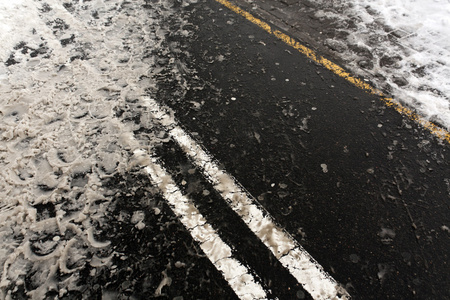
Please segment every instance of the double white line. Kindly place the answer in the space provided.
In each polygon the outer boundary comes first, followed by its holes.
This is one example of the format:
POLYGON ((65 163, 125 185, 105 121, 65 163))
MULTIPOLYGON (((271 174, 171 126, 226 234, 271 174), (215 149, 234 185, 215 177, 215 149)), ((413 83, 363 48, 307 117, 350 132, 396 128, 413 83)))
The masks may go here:
POLYGON ((266 294, 263 288, 256 281, 247 268, 232 256, 230 247, 222 240, 214 229, 208 224, 203 216, 198 210, 191 200, 184 196, 171 177, 158 161, 156 157, 148 157, 148 154, 142 150, 135 150, 134 155, 147 165, 145 168, 153 182, 157 184, 167 202, 175 214, 179 217, 181 222, 189 231, 194 239, 199 243, 201 248, 209 259, 222 274, 237 295, 241 299, 267 299, 266 294))
MULTIPOLYGON (((142 99, 144 104, 155 119, 166 128, 171 138, 178 143, 183 150, 229 205, 242 219, 250 229, 264 244, 314 299, 350 299, 349 295, 285 230, 276 225, 269 213, 229 174, 219 168, 217 162, 178 125, 172 114, 168 113, 153 99, 147 97, 142 99)), ((230 247, 224 243, 217 233, 206 221, 192 202, 182 194, 171 177, 158 162, 155 157, 151 157, 147 162, 146 170, 149 174, 153 182, 157 184, 174 212, 189 231, 213 264, 220 270, 231 287, 240 299, 268 299, 263 288, 244 265, 232 257, 230 247)), ((134 155, 141 156, 149 155, 141 150, 137 150, 134 155)))

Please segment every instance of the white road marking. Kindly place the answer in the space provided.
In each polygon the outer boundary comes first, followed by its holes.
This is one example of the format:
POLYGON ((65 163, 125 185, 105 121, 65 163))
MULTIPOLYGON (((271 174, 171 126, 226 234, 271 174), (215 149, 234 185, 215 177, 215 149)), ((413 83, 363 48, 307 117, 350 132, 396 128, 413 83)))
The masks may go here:
POLYGON ((215 230, 208 224, 203 216, 192 202, 185 196, 181 192, 170 175, 166 171, 158 162, 157 158, 149 156, 145 151, 139 149, 134 151, 134 157, 145 169, 150 176, 152 182, 158 186, 164 197, 173 211, 179 218, 183 225, 187 228, 194 239, 199 243, 201 248, 209 259, 222 274, 236 294, 242 300, 267 299, 267 295, 262 287, 249 272, 247 268, 232 256, 231 249, 219 236, 215 230))
POLYGON ((347 291, 336 282, 292 236, 283 229, 276 225, 272 217, 245 189, 234 177, 219 168, 217 162, 207 154, 205 150, 190 137, 182 128, 178 126, 172 113, 167 112, 153 99, 146 97, 142 100, 149 109, 151 114, 164 126, 168 129, 170 135, 180 146, 183 150, 202 171, 204 175, 213 185, 230 206, 242 219, 252 231, 270 250, 282 264, 316 300, 338 299, 351 299, 347 291))

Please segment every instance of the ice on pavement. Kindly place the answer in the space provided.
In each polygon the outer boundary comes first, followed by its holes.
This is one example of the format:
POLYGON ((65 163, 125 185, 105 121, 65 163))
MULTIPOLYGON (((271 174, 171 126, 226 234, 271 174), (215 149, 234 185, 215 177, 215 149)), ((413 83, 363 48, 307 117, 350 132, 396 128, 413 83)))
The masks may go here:
POLYGON ((324 43, 339 55, 355 73, 369 79, 401 103, 416 110, 422 116, 439 124, 446 129, 450 129, 450 1, 446 0, 344 0, 334 1, 324 0, 317 4, 316 17, 331 20, 336 34, 324 43))

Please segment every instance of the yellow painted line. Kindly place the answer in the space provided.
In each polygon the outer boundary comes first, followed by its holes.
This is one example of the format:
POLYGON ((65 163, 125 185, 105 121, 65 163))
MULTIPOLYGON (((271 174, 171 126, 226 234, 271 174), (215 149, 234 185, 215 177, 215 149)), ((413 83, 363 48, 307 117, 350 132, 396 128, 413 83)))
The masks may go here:
POLYGON ((223 5, 234 12, 244 17, 249 21, 255 24, 267 32, 273 35, 295 49, 315 62, 320 64, 337 75, 345 79, 359 88, 371 94, 378 95, 383 103, 387 106, 393 108, 398 112, 419 124, 428 130, 434 135, 450 144, 450 132, 425 119, 410 109, 403 106, 391 98, 386 96, 379 90, 373 87, 361 79, 354 76, 336 64, 325 58, 317 54, 311 49, 301 44, 294 39, 278 30, 274 30, 269 24, 255 17, 251 14, 238 7, 226 0, 214 0, 223 5))

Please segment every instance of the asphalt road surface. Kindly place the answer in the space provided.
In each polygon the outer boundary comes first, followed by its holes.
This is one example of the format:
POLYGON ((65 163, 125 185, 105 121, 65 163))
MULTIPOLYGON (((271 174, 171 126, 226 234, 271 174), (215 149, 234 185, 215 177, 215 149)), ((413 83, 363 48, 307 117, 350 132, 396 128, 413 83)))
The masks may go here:
MULTIPOLYGON (((2 245, 0 297, 15 299, 412 299, 449 299, 450 199, 449 144, 381 101, 379 96, 367 93, 277 38, 249 20, 249 13, 239 14, 223 5, 223 0, 126 2, 60 1, 29 2, 30 21, 36 29, 22 31, 31 42, 23 41, 9 49, 2 80, 11 84, 0 89, 9 102, 2 106, 2 162, 6 202, 0 203, 2 245)), ((280 24, 288 35, 289 21, 263 11, 257 11, 263 21, 280 24)), ((321 30, 314 21, 299 42, 314 46, 315 34, 321 30)), ((332 53, 313 48, 335 62, 332 53)), ((292 1, 276 2, 285 6, 292 1)))
MULTIPOLYGON (((197 139, 259 202, 273 217, 284 228, 356 299, 448 299, 449 199, 448 144, 437 139, 413 122, 384 105, 377 96, 369 95, 310 60, 240 16, 214 1, 206 1, 190 7, 189 13, 195 37, 184 40, 174 35, 169 43, 180 44, 190 56, 175 52, 169 55, 178 65, 179 75, 161 74, 159 94, 154 97, 174 110, 181 125, 197 139), (189 89, 176 88, 183 84, 189 89)), ((238 245, 235 252, 255 268, 277 298, 292 299, 302 294, 295 280, 283 271, 269 253, 259 253, 261 246, 238 223, 223 205, 215 202, 207 208, 218 220, 220 230, 238 245)), ((188 192, 195 194, 197 181, 188 180, 188 192)), ((176 147, 168 143, 167 147, 177 153, 176 147)), ((169 154, 165 147, 162 153, 169 154)))

